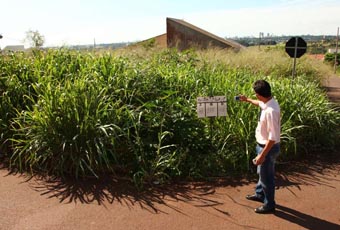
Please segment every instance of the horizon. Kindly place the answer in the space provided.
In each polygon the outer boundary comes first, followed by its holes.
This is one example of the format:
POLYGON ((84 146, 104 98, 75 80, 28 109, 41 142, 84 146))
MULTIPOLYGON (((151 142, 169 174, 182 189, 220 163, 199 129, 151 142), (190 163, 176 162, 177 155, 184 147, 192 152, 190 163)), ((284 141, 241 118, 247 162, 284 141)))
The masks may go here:
MULTIPOLYGON (((300 35, 277 35, 265 36, 261 38, 266 38, 285 37, 296 37, 296 36, 305 38, 306 37, 326 37, 324 38, 331 37, 335 37, 336 39, 336 35, 315 35, 304 34, 300 35)), ((130 44, 146 41, 144 40, 139 40, 141 41, 131 42, 127 41, 106 43, 97 43, 95 44, 96 46, 105 45, 123 44, 132 43, 130 44)), ((253 39, 258 39, 258 37, 252 36, 246 36, 244 37, 240 37, 222 38, 225 39, 231 39, 236 41, 240 41, 238 40, 234 40, 237 38, 241 40, 244 39, 248 38, 253 39)), ((68 47, 87 46, 91 46, 95 45, 92 43, 88 43, 90 44, 83 44, 71 45, 73 44, 68 45, 68 47)), ((43 47, 50 48, 54 48, 56 47, 49 46, 45 46, 43 47)), ((153 37, 146 39, 146 40, 151 39, 155 37, 153 37)), ((306 42, 308 42, 307 40, 306 42)))
POLYGON ((95 2, 88 0, 61 0, 57 2, 48 2, 41 0, 33 0, 29 2, 24 2, 17 0, 6 1, 0 0, 0 6, 3 10, 0 19, 3 23, 0 28, 0 33, 3 37, 0 41, 0 49, 10 45, 24 45, 26 49, 29 45, 23 41, 28 30, 38 31, 45 39, 44 47, 73 46, 79 45, 120 43, 125 42, 130 43, 145 40, 166 33, 166 18, 168 17, 180 19, 222 38, 249 37, 258 37, 259 33, 270 34, 274 36, 301 36, 305 35, 320 36, 335 36, 340 23, 340 1, 336 0, 263 0, 254 2, 249 0, 235 2, 228 0, 214 0, 207 2, 197 3, 192 0, 160 0, 155 2, 150 0, 139 1, 135 0, 126 0, 122 3, 121 1, 99 0, 95 2))

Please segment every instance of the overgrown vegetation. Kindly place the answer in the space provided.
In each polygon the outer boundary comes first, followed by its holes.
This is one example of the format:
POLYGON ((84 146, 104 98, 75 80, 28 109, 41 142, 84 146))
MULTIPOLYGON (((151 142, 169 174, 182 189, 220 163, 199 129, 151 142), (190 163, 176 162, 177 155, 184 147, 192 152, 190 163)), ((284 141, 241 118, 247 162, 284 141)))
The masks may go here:
POLYGON ((249 161, 254 155, 254 130, 258 111, 248 104, 235 102, 232 98, 237 94, 253 95, 251 85, 256 79, 265 78, 272 84, 273 92, 281 105, 282 113, 282 158, 292 157, 301 152, 311 152, 324 146, 331 148, 335 146, 339 133, 340 114, 328 100, 320 85, 320 75, 324 75, 323 70, 306 58, 299 59, 296 79, 291 79, 291 61, 282 50, 248 50, 237 54, 216 50, 201 52, 190 51, 180 53, 174 50, 157 51, 150 49, 135 50, 124 53, 85 53, 61 49, 26 53, 18 53, 0 56, 0 81, 1 99, 0 103, 1 153, 9 159, 10 167, 23 171, 38 171, 61 176, 70 175, 75 177, 100 176, 105 173, 119 174, 130 178, 138 187, 147 182, 162 182, 175 177, 190 177, 194 178, 225 175, 231 172, 245 172, 249 166, 249 161), (226 95, 228 103, 227 116, 209 119, 198 119, 196 111, 196 97, 209 95, 226 95))

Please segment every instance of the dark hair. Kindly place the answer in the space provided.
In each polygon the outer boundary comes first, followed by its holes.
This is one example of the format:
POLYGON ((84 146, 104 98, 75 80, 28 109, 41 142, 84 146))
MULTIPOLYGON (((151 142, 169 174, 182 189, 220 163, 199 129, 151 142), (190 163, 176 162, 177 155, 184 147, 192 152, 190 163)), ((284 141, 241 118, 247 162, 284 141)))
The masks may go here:
POLYGON ((254 82, 253 87, 254 91, 258 94, 262 96, 267 98, 270 97, 271 97, 271 88, 268 82, 264 80, 258 80, 254 82))

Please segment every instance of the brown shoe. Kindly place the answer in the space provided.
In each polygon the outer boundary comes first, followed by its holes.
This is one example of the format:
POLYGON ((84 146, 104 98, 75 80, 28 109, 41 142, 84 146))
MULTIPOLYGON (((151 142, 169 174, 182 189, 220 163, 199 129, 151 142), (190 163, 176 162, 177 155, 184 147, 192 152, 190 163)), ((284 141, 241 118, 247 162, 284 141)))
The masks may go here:
POLYGON ((252 195, 248 195, 247 194, 246 199, 253 201, 262 202, 262 204, 264 200, 256 195, 254 194, 252 195))
POLYGON ((270 208, 263 206, 261 206, 259 207, 254 210, 255 212, 256 213, 261 214, 265 214, 274 213, 275 211, 275 207, 270 208))

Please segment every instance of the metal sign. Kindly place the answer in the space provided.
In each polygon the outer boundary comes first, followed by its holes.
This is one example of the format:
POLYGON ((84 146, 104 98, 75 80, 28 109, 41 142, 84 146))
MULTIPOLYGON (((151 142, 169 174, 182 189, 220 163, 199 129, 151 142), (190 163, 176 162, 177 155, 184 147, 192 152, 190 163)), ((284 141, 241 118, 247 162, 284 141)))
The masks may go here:
POLYGON ((294 58, 293 64, 292 77, 294 78, 296 71, 296 58, 300 58, 306 52, 307 48, 307 43, 300 37, 291 37, 286 43, 285 49, 288 54, 291 58, 294 58))
POLYGON ((304 54, 306 53, 307 48, 307 44, 302 37, 292 37, 286 42, 285 49, 288 54, 291 58, 299 58, 304 54))
POLYGON ((210 117, 226 116, 227 112, 226 107, 226 97, 224 96, 214 96, 212 97, 198 97, 197 100, 197 113, 199 118, 210 117))

